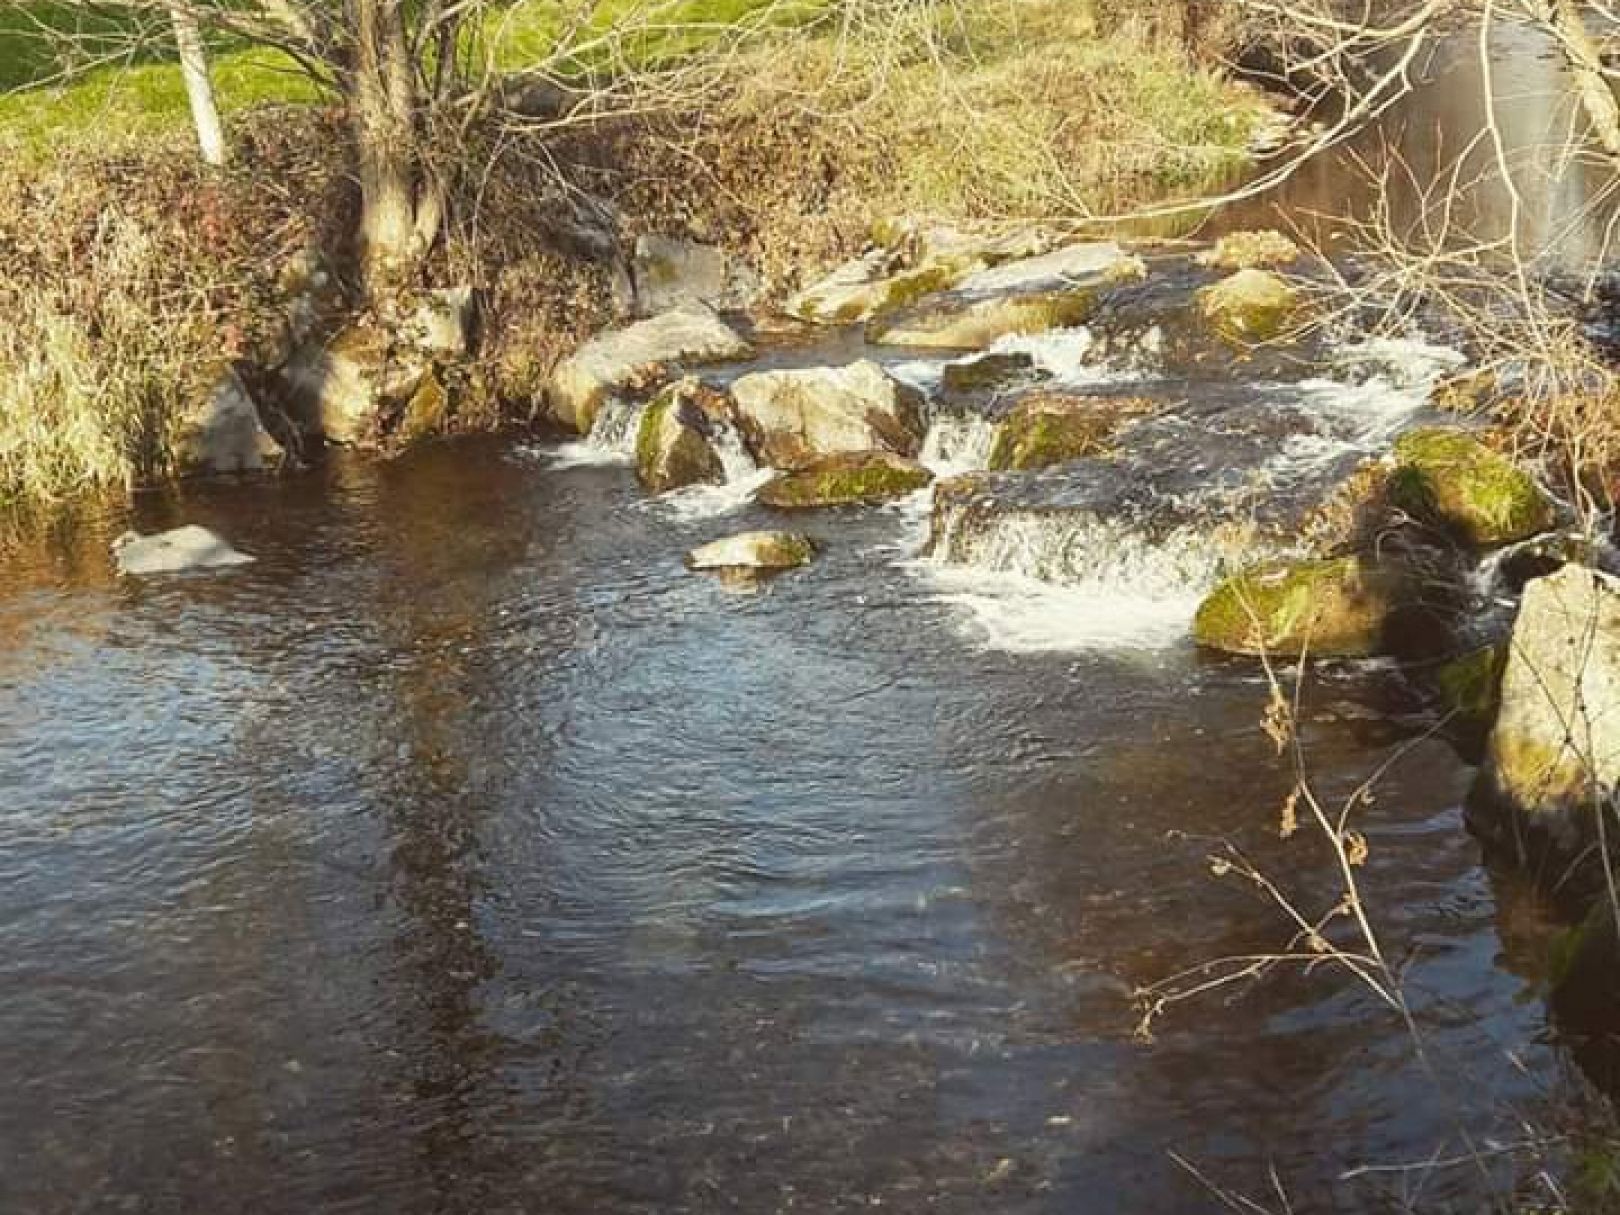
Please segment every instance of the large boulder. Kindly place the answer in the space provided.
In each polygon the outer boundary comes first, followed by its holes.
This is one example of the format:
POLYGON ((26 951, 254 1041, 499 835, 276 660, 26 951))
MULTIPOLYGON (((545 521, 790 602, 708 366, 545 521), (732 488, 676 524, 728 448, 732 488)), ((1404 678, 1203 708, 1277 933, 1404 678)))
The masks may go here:
POLYGON ((547 389, 548 412, 555 421, 580 433, 588 433, 604 400, 612 393, 650 389, 684 367, 746 358, 752 353, 750 345, 708 309, 694 306, 679 309, 597 336, 555 367, 547 389))
POLYGON ((637 475, 642 485, 654 494, 703 483, 717 484, 724 481, 724 465, 711 440, 719 395, 689 379, 665 389, 642 413, 635 450, 637 475))
POLYGON ((989 459, 990 470, 1035 470, 1103 453, 1110 437, 1128 423, 1159 411, 1163 404, 1144 398, 1100 397, 1037 390, 1023 396, 998 428, 989 459))
POLYGON ((1004 337, 1035 334, 1082 325, 1095 314, 1100 285, 1066 286, 1007 294, 971 294, 962 290, 934 295, 890 318, 880 318, 868 327, 868 336, 875 344, 946 350, 982 350, 1004 337))
POLYGON ((799 533, 779 531, 750 531, 711 542, 689 552, 685 559, 686 565, 692 570, 713 572, 748 571, 759 573, 771 573, 799 567, 807 564, 815 557, 816 547, 809 538, 799 533))
POLYGON ((179 433, 175 447, 177 462, 181 474, 209 474, 260 471, 278 459, 282 449, 262 424, 257 404, 239 375, 233 369, 227 369, 207 396, 198 401, 181 416, 179 433))
POLYGON ((842 367, 755 372, 741 377, 731 386, 740 426, 760 462, 779 468, 791 468, 821 456, 878 449, 913 456, 920 447, 924 429, 922 393, 894 378, 874 362, 864 360, 842 367))
POLYGON ((1274 560, 1246 569, 1222 582, 1200 605, 1194 623, 1194 636, 1201 645, 1231 653, 1293 657, 1363 657, 1389 652, 1397 616, 1412 603, 1406 579, 1397 571, 1355 555, 1323 560, 1274 560))
POLYGON ((647 318, 674 309, 696 304, 720 311, 743 311, 755 304, 763 294, 764 284, 754 268, 719 248, 679 238, 647 233, 637 238, 631 270, 636 315, 647 318))
POLYGON ((1620 790, 1620 579, 1572 563, 1553 574, 1529 582, 1524 593, 1501 678, 1500 707, 1488 741, 1485 761, 1469 800, 1469 822, 1484 839, 1536 867, 1550 882, 1567 883, 1571 867, 1593 859, 1592 848, 1599 838, 1599 816, 1620 790))
POLYGON ((1297 313, 1299 300, 1297 291, 1280 277, 1267 271, 1252 268, 1241 270, 1198 292, 1196 302, 1199 313, 1217 334, 1228 341, 1239 344, 1252 344, 1268 341, 1280 335, 1297 313))
POLYGON ((1554 503, 1529 474, 1467 432, 1452 429, 1432 428, 1409 432, 1397 441, 1394 452, 1397 466, 1390 479, 1388 492, 1391 502, 1418 520, 1442 529, 1475 547, 1497 546, 1528 538, 1551 528, 1557 520, 1554 503))
POLYGON ((773 508, 790 510, 849 505, 876 505, 903 497, 927 486, 933 480, 933 474, 916 462, 889 452, 864 452, 828 456, 780 476, 765 485, 757 495, 760 502, 773 508))

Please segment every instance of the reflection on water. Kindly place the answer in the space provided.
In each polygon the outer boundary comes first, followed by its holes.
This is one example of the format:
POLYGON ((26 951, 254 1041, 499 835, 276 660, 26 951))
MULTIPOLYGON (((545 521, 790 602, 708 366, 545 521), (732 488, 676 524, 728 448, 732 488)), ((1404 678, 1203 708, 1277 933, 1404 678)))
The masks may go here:
POLYGON ((1482 55, 1478 29, 1463 29, 1438 42, 1413 74, 1414 92, 1394 111, 1340 149, 1307 162, 1287 183, 1265 196, 1219 213, 1215 222, 1224 230, 1276 225, 1297 228, 1318 242, 1346 235, 1346 221, 1363 225, 1383 215, 1391 232, 1403 242, 1425 248, 1502 240, 1516 225, 1525 255, 1561 269, 1581 269, 1603 259, 1613 242, 1616 184, 1612 163, 1584 139, 1585 121, 1564 60, 1551 38, 1529 25, 1499 20, 1492 25, 1486 54, 1482 55), (1493 121, 1501 141, 1501 156, 1489 131, 1493 121))
MULTIPOLYGON (((1132 989, 1204 958, 1274 946, 1284 930, 1263 900, 1207 872, 1212 840, 1231 836, 1305 898, 1327 891, 1331 872, 1307 839, 1278 840, 1275 814, 1291 780, 1254 728, 1262 690, 1248 664, 1203 661, 1187 647, 1065 654, 985 652, 955 607, 905 570, 904 513, 834 514, 811 522, 825 558, 749 597, 681 570, 684 549, 764 515, 712 520, 645 509, 625 469, 550 467, 470 443, 371 468, 340 463, 294 482, 215 487, 143 502, 134 523, 212 525, 260 561, 220 577, 119 584, 96 555, 124 518, 11 548, 0 569, 0 950, 1 1209, 480 1212, 1207 1210, 1211 1200, 1167 1158, 1171 1149, 1244 1186, 1273 1164, 1309 1209, 1364 1210, 1370 1191, 1334 1183, 1347 1164, 1422 1155, 1456 1134, 1502 1126, 1551 1066, 1524 982, 1499 964, 1495 904, 1456 808, 1469 774, 1439 743, 1422 744, 1366 813, 1371 883, 1446 1084, 1418 1072, 1403 1034, 1363 991, 1324 971, 1181 1010, 1151 1047, 1133 1042, 1132 989)), ((1308 747, 1326 795, 1343 796, 1402 739, 1378 675, 1347 670, 1312 694, 1308 747)))

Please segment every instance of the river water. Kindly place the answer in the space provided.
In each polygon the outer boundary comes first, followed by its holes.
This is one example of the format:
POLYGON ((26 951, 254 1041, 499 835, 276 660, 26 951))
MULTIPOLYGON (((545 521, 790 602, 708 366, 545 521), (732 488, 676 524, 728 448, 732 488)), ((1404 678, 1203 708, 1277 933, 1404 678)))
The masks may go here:
MULTIPOLYGON (((1473 771, 1428 726, 1394 672, 1375 663, 1322 667, 1304 694, 1303 740, 1318 794, 1335 805, 1385 762, 1397 761, 1354 819, 1370 845, 1363 877, 1386 952, 1401 963, 1420 1038, 1338 967, 1284 970, 1168 1009, 1150 1042, 1137 1039, 1135 989, 1205 962, 1281 949, 1292 930, 1268 897, 1208 861, 1228 841, 1314 912, 1339 897, 1330 856, 1310 828, 1283 840, 1278 817, 1294 776, 1259 729, 1267 687, 1253 663, 1203 656, 1186 639, 1184 604, 1081 584, 1048 598, 1007 569, 943 571, 920 561, 927 502, 812 518, 819 562, 748 595, 683 570, 681 553, 720 534, 777 521, 734 491, 649 501, 604 448, 482 440, 440 444, 387 464, 344 459, 283 480, 190 486, 0 540, 0 1210, 23 1212, 1015 1212, 1212 1211, 1221 1185, 1297 1211, 1479 1210, 1474 1166, 1390 1172, 1386 1166, 1516 1141, 1566 1079, 1538 987, 1545 925, 1525 897, 1485 872, 1459 812, 1473 771), (213 577, 120 581, 106 551, 115 533, 187 523, 211 525, 259 561, 213 577)), ((1367 399, 1330 383, 1310 391, 1363 412, 1367 399)))
POLYGON ((1440 741, 1418 741, 1388 672, 1357 666, 1325 672, 1308 697, 1306 743, 1324 797, 1342 797, 1400 745, 1413 748, 1359 819, 1372 847, 1367 874, 1392 955, 1404 957, 1435 1074, 1420 1069, 1403 1028, 1340 971, 1285 976, 1173 1009, 1151 1045, 1134 1041, 1133 988, 1208 959, 1278 947, 1289 935, 1279 913, 1205 860, 1228 837, 1306 900, 1332 900, 1333 878, 1313 837, 1276 838, 1290 776, 1256 726, 1264 689, 1252 664, 1203 658, 1185 641, 1046 649, 1004 644, 911 561, 919 526, 907 507, 815 519, 823 560, 750 596, 683 570, 686 547, 766 516, 751 505, 724 519, 645 500, 626 468, 470 441, 375 466, 347 460, 284 482, 193 488, 11 547, 0 583, 0 982, 2 1209, 21 1211, 1200 1211, 1215 1201, 1167 1153, 1230 1185, 1257 1188, 1273 1166, 1301 1209, 1359 1209, 1395 1182, 1340 1183, 1341 1169, 1423 1156, 1467 1131, 1505 1134, 1553 1074, 1541 1003, 1505 956, 1497 902, 1457 809, 1470 773, 1440 741), (184 520, 212 525, 260 560, 223 576, 117 582, 103 546, 127 521, 151 529, 184 520))

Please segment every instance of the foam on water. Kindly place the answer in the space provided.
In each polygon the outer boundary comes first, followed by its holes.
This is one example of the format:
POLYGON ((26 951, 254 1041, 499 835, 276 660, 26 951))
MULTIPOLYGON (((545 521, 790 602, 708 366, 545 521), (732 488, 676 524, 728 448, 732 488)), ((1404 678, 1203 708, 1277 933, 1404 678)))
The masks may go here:
POLYGON ((918 459, 927 468, 937 476, 946 477, 987 468, 997 432, 995 423, 981 417, 948 415, 936 418, 928 429, 918 459))

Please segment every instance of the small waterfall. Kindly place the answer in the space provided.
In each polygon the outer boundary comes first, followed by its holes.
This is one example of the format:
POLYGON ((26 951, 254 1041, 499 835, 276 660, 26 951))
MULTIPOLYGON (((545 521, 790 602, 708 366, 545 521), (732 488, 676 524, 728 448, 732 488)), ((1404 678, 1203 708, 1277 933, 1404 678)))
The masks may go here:
POLYGON ((998 430, 995 424, 983 417, 944 415, 935 419, 928 429, 918 458, 920 463, 940 477, 987 469, 998 430))
POLYGON ((1105 518, 1081 512, 1004 511, 980 512, 969 506, 948 505, 936 511, 930 554, 936 563, 968 567, 990 573, 1011 574, 1051 584, 1102 593, 1114 598, 1184 602, 1195 601, 1214 586, 1227 562, 1244 548, 1240 529, 1215 525, 1181 524, 1162 530, 1128 518, 1105 518))
POLYGON ((717 419, 714 423, 714 431, 711 437, 714 448, 721 461, 726 482, 735 483, 756 479, 759 471, 759 466, 748 449, 740 432, 733 422, 728 419, 717 419))
POLYGON ((641 418, 646 408, 645 403, 627 401, 611 396, 602 406, 585 441, 589 445, 607 454, 627 460, 633 459, 641 418))

